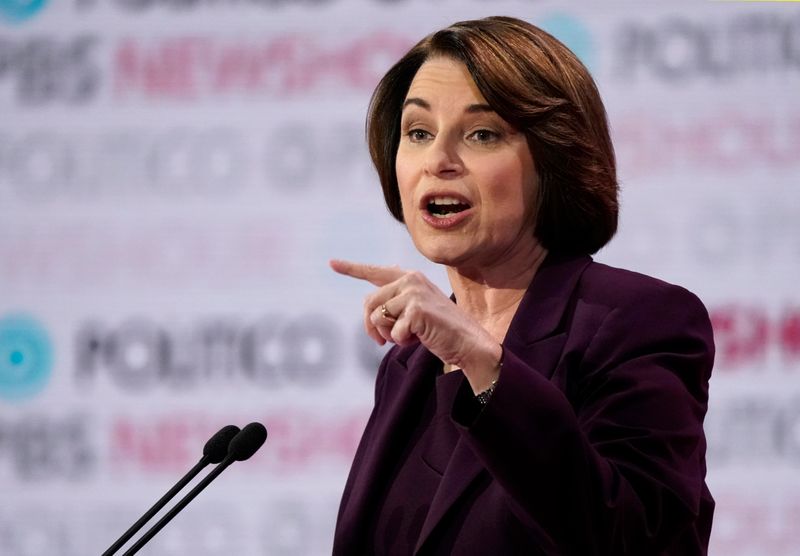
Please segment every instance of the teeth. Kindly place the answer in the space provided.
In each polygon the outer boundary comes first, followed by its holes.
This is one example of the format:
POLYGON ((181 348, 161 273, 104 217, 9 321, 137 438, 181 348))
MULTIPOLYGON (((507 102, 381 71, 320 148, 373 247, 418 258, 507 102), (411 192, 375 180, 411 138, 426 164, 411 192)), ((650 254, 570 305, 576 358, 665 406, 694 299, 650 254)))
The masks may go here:
POLYGON ((453 197, 435 197, 429 202, 436 205, 453 205, 464 204, 460 200, 453 197))

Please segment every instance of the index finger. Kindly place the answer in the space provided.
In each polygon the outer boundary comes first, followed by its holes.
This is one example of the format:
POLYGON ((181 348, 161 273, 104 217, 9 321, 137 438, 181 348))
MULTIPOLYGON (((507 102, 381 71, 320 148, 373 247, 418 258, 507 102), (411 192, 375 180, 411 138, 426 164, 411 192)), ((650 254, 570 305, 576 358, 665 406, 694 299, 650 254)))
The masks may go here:
POLYGON ((359 263, 344 260, 332 259, 329 264, 335 272, 355 278, 368 281, 376 286, 383 286, 392 282, 398 279, 404 275, 405 271, 396 266, 387 266, 359 263))

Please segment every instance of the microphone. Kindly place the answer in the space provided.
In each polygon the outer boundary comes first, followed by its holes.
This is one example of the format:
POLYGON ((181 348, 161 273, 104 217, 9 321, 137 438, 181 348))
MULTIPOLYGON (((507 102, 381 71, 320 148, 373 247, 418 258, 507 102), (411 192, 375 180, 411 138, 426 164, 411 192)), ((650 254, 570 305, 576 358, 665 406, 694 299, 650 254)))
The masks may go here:
POLYGON ((247 425, 237 434, 231 440, 228 446, 227 456, 187 494, 177 503, 152 527, 125 552, 122 556, 131 556, 135 554, 170 521, 219 475, 229 466, 236 461, 243 461, 249 459, 264 443, 267 437, 267 429, 260 423, 254 422, 247 425))
POLYGON ((228 445, 240 431, 239 427, 232 425, 227 425, 214 434, 205 444, 203 450, 203 456, 195 466, 182 478, 112 545, 104 552, 101 556, 111 556, 137 532, 203 469, 210 463, 217 464, 224 460, 228 452, 228 445))

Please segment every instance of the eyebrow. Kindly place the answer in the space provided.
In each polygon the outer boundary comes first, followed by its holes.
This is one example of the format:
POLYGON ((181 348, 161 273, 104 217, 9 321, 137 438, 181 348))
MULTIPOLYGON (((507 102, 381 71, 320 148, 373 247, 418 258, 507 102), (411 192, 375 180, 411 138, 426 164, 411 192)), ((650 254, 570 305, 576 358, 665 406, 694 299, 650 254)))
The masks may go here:
MULTIPOLYGON (((426 110, 430 111, 431 107, 429 103, 423 99, 415 97, 410 97, 405 100, 402 107, 403 110, 410 105, 416 105, 426 110)), ((495 113, 495 110, 487 104, 472 104, 466 107, 465 112, 470 113, 495 113)))

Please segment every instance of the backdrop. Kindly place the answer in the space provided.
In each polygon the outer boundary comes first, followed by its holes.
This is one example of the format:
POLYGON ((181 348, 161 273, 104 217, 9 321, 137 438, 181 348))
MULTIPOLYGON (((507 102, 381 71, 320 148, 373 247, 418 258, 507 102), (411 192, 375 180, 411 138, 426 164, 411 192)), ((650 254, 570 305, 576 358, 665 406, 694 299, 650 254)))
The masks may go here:
POLYGON ((448 291, 443 272, 417 256, 403 228, 389 217, 366 152, 362 126, 369 96, 382 73, 423 35, 458 20, 497 14, 515 15, 545 27, 567 43, 592 70, 608 107, 619 162, 623 205, 620 234, 596 259, 682 284, 700 295, 712 314, 718 348, 707 423, 709 484, 718 503, 712 539, 712 555, 800 555, 800 214, 800 5, 788 3, 671 2, 666 6, 637 2, 335 0, 0 0, 0 555, 11 556, 99 554, 200 457, 203 442, 223 424, 264 421, 271 434, 255 458, 232 467, 149 545, 148 555, 329 555, 335 514, 352 455, 372 404, 374 373, 382 353, 361 332, 361 302, 370 287, 331 273, 326 262, 333 257, 423 269, 448 291))

